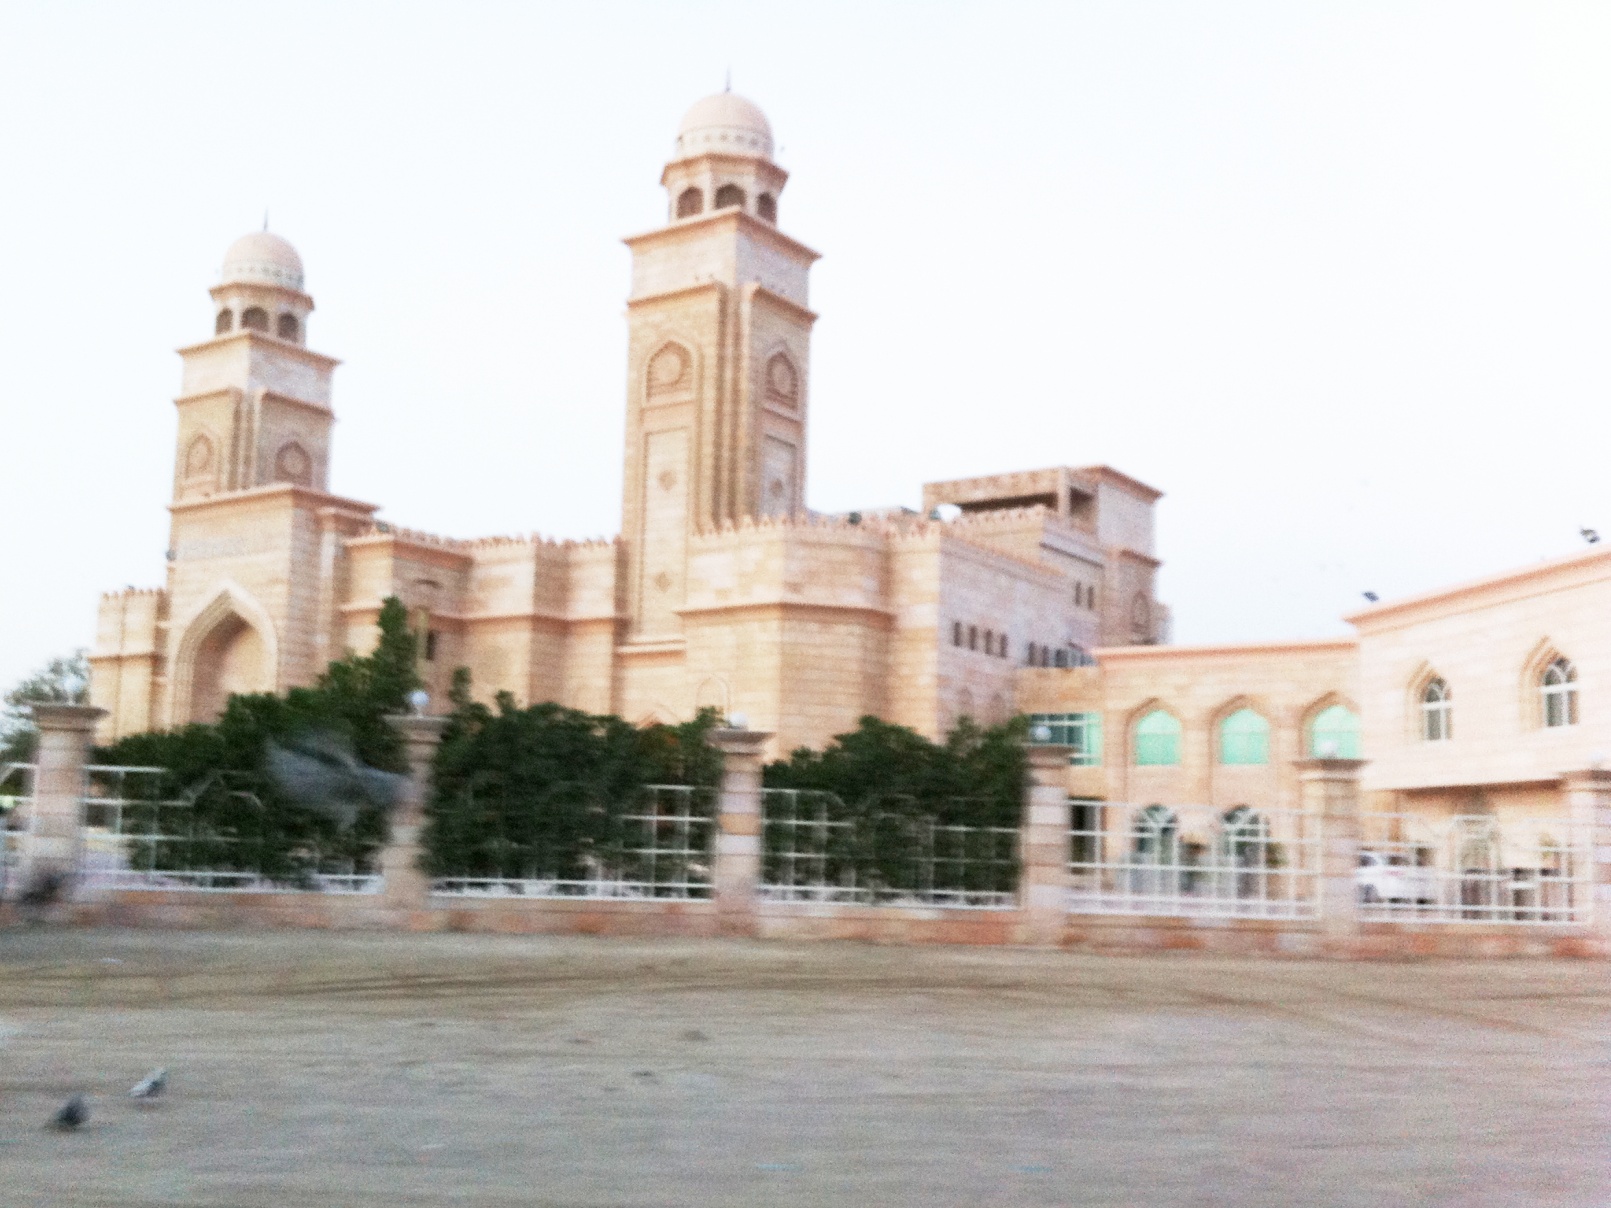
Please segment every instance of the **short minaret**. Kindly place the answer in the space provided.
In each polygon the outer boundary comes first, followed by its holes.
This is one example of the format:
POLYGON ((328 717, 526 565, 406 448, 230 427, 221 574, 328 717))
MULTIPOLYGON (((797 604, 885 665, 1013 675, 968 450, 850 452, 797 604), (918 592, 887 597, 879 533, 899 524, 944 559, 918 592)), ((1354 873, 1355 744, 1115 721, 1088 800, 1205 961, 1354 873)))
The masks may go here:
POLYGON ((239 238, 227 251, 219 284, 210 290, 215 306, 214 335, 205 342, 179 349, 184 362, 174 480, 175 502, 285 482, 322 491, 327 489, 331 425, 331 379, 336 360, 305 348, 306 326, 314 301, 303 289, 303 267, 295 248, 279 236, 264 230, 239 238))
POLYGON ((808 308, 808 272, 818 254, 778 230, 779 199, 788 175, 774 162, 771 128, 757 105, 726 91, 696 102, 680 124, 674 159, 663 170, 670 212, 666 226, 625 240, 633 253, 623 514, 624 595, 630 639, 656 641, 680 637, 687 535, 727 520, 793 514, 804 508, 809 338, 815 316, 808 308))

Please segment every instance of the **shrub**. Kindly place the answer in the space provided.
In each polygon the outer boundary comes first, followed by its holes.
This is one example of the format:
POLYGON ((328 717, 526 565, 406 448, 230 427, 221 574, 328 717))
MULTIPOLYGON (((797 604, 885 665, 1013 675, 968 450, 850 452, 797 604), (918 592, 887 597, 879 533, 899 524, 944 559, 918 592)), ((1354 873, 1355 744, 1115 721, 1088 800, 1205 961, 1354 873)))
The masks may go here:
POLYGON ((455 686, 456 707, 436 758, 434 784, 423 837, 426 870, 435 876, 582 879, 628 840, 624 818, 642 806, 645 785, 668 784, 714 788, 720 780, 720 756, 705 742, 717 713, 708 709, 690 723, 637 728, 617 716, 589 714, 547 702, 520 709, 506 692, 491 707, 468 700, 467 682, 460 677, 455 686))

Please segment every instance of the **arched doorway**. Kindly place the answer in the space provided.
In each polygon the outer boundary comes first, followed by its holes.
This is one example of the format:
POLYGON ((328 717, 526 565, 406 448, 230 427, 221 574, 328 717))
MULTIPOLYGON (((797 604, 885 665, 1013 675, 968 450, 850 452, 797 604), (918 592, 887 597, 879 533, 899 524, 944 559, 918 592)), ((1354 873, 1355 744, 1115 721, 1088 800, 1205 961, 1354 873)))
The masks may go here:
POLYGON ((211 722, 221 715, 231 695, 266 691, 272 688, 267 647, 258 631, 236 613, 230 612, 218 621, 196 647, 188 721, 211 722))

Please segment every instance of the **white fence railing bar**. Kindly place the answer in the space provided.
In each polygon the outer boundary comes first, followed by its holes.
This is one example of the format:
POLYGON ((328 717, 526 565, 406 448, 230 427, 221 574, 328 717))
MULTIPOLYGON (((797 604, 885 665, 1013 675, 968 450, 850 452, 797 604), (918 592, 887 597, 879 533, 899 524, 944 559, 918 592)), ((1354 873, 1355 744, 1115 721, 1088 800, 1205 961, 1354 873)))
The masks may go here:
POLYGON ((762 794, 763 874, 756 893, 762 901, 994 909, 1017 908, 1018 828, 948 825, 896 814, 853 814, 835 794, 814 790, 765 789, 762 794))
MULTIPOLYGON (((540 867, 518 867, 523 858, 517 853, 511 857, 510 875, 439 877, 430 884, 434 895, 471 898, 651 900, 702 899, 710 897, 717 790, 693 786, 647 785, 635 812, 619 817, 625 835, 619 844, 598 847, 573 858, 588 874, 582 877, 565 877, 540 867)), ((533 854, 527 858, 533 866, 548 862, 533 854)))
POLYGON ((1247 807, 1174 806, 1080 801, 1071 802, 1069 911, 1073 913, 1283 919, 1318 918, 1321 839, 1319 817, 1298 811, 1254 810, 1247 807))
POLYGON ((1592 887, 1592 855, 1587 827, 1565 818, 1497 818, 1492 815, 1431 816, 1416 814, 1367 812, 1361 816, 1362 837, 1355 881, 1361 919, 1378 921, 1462 924, 1543 925, 1579 924, 1589 921, 1592 887))

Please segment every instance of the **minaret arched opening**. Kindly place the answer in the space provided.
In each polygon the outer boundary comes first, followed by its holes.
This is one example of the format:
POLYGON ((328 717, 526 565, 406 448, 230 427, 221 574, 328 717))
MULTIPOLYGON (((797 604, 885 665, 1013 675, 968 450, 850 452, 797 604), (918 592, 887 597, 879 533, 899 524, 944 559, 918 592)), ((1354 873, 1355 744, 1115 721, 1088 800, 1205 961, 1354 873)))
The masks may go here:
POLYGON ((234 315, 231 309, 225 308, 218 312, 215 322, 215 335, 222 335, 232 331, 234 326, 234 315))
POLYGON ((686 189, 678 196, 676 206, 676 217, 683 218, 697 215, 702 212, 704 205, 703 193, 698 187, 691 187, 686 189))
POLYGON ((762 193, 757 198, 757 215, 764 220, 775 224, 777 220, 777 200, 771 193, 762 193))
POLYGON ((745 195, 743 189, 733 184, 726 184, 718 188, 715 195, 714 208, 718 210, 730 208, 742 208, 745 203, 745 195))
POLYGON ((276 335, 282 339, 295 342, 300 338, 300 323, 294 314, 287 312, 278 315, 276 335))
POLYGON ((269 330, 269 316, 267 311, 261 307, 254 306, 246 309, 241 316, 241 328, 261 332, 266 334, 269 330))

